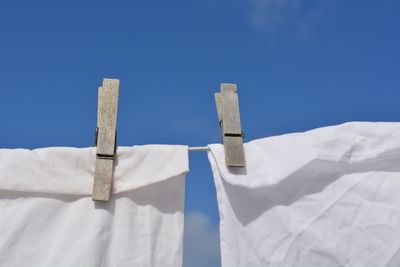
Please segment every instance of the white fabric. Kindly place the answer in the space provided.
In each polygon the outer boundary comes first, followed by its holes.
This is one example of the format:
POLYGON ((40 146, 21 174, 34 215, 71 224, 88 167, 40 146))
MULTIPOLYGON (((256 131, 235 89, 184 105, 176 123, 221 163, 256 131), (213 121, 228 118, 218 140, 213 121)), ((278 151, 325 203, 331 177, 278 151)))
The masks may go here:
POLYGON ((32 150, 20 149, 0 149, 0 266, 9 267, 47 267, 152 266, 181 266, 182 258, 184 191, 184 176, 188 169, 188 150, 186 146, 147 145, 149 146, 119 147, 114 175, 114 193, 109 203, 94 203, 91 198, 94 174, 95 148, 49 148, 32 150))
POLYGON ((209 155, 215 180, 221 221, 220 225, 222 267, 248 266, 253 267, 337 267, 341 266, 354 267, 400 267, 400 123, 370 123, 354 122, 337 126, 321 128, 303 133, 296 133, 256 140, 245 144, 247 168, 243 170, 229 170, 225 167, 223 145, 210 145, 211 151, 209 155))

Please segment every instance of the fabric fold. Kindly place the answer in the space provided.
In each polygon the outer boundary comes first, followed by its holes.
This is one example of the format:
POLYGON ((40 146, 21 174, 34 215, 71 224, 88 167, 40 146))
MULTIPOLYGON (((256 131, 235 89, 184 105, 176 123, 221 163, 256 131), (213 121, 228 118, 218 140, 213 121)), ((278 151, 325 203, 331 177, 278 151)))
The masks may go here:
MULTIPOLYGON (((93 185, 96 148, 81 148, 53 147, 32 150, 24 149, 0 149, 0 190, 27 192, 36 192, 79 195, 91 195, 93 185)), ((173 177, 187 173, 189 169, 188 165, 187 146, 149 145, 144 146, 118 147, 117 156, 115 164, 113 192, 119 193, 135 189, 166 180, 173 177)))
POLYGON ((399 123, 385 122, 350 122, 335 126, 331 126, 312 130, 302 133, 293 133, 250 141, 244 145, 247 165, 245 169, 237 168, 228 169, 224 163, 225 158, 223 145, 217 144, 209 145, 212 157, 225 181, 233 185, 254 188, 276 184, 286 177, 313 161, 318 160, 326 162, 345 163, 353 164, 375 159, 390 157, 400 153, 400 130, 399 123))

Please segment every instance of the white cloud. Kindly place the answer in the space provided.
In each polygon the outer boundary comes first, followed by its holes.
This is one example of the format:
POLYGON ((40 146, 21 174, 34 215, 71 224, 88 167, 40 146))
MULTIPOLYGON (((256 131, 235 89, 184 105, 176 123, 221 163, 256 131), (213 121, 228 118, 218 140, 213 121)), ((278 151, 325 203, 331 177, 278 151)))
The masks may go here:
POLYGON ((218 227, 211 224, 210 219, 204 214, 198 212, 194 212, 185 215, 185 227, 184 250, 184 267, 216 267, 220 266, 220 253, 219 238, 218 227))

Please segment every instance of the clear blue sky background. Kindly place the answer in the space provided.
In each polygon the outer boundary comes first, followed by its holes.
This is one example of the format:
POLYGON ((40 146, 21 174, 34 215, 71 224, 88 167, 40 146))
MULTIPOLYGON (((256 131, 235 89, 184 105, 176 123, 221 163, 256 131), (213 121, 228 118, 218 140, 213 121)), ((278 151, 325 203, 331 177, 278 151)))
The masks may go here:
MULTIPOLYGON (((1 0, 0 7, 0 147, 13 148, 35 148, 51 146, 92 146, 97 108, 97 89, 104 77, 119 78, 121 82, 120 101, 118 120, 118 145, 163 144, 185 144, 197 146, 220 142, 220 137, 213 97, 221 82, 238 83, 243 129, 248 140, 351 121, 400 121, 400 2, 395 0, 319 0, 233 0, 163 1, 31 1, 1 0)), ((185 243, 185 267, 206 266, 219 266, 218 237, 218 216, 214 186, 206 155, 200 152, 190 156, 191 173, 187 176, 186 199, 187 231, 185 243)))

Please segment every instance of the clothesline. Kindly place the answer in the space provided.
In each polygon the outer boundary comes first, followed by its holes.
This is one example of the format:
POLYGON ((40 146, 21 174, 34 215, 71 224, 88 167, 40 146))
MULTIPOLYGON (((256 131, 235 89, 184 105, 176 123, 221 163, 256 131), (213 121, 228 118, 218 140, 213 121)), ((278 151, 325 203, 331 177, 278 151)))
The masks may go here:
POLYGON ((209 151, 210 150, 209 147, 205 146, 206 147, 189 147, 189 152, 205 151, 209 151))

